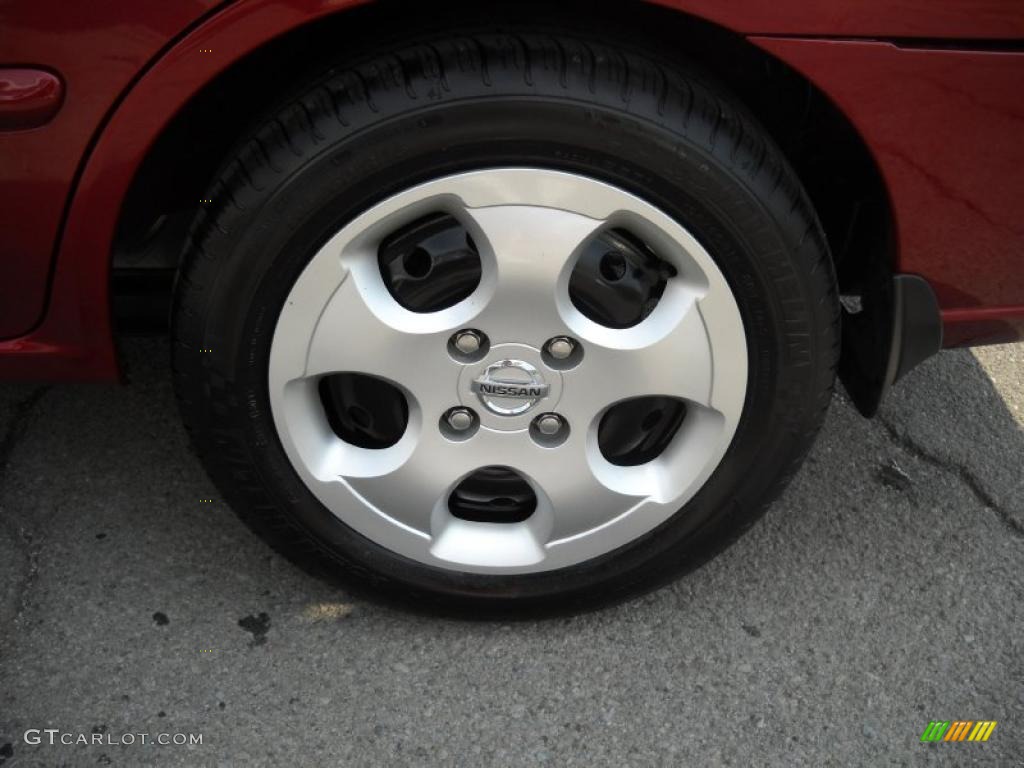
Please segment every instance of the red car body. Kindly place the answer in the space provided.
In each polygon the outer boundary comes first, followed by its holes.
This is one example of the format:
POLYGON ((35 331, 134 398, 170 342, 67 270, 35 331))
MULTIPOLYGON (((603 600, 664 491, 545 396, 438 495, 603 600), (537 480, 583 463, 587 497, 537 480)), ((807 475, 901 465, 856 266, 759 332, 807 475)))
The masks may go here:
MULTIPOLYGON (((167 4, 96 0, 90 3, 8 0, 0 11, 0 377, 19 379, 115 379, 119 375, 111 321, 111 260, 117 230, 134 178, 166 127, 200 89, 248 55, 297 28, 353 12, 360 0, 181 0, 167 4)), ((895 271, 924 277, 940 304, 944 346, 1024 339, 1024 286, 1019 267, 1024 248, 1024 49, 1024 7, 1019 0, 836 0, 832 2, 737 0, 661 0, 657 4, 729 31, 795 70, 827 96, 867 147, 885 184, 893 227, 895 271)))

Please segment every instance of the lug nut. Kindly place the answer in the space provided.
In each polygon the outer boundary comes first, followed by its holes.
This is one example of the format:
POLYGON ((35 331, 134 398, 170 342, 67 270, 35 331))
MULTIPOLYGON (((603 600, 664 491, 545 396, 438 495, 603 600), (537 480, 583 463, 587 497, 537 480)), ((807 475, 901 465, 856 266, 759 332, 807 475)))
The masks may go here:
POLYGON ((536 423, 537 430, 542 434, 546 436, 552 436, 558 434, 563 427, 564 423, 563 419, 558 414, 544 414, 537 418, 536 423))
POLYGON ((471 410, 467 408, 457 407, 449 410, 446 419, 449 426, 454 430, 461 432, 470 428, 474 422, 474 416, 471 410))
POLYGON ((465 330, 457 333, 453 342, 454 347, 460 352, 467 355, 471 355, 475 353, 480 349, 482 342, 481 336, 478 332, 471 330, 465 330))
POLYGON ((565 360, 571 356, 575 348, 575 342, 571 339, 567 337, 555 337, 548 342, 547 346, 547 350, 551 357, 558 360, 565 360))

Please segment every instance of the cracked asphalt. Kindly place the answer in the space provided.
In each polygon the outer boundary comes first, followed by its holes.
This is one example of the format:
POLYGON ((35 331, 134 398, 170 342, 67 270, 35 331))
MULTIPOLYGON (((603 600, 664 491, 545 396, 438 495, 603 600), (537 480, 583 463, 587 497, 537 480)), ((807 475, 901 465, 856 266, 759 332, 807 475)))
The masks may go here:
POLYGON ((840 392, 809 461, 761 523, 724 554, 687 578, 641 599, 591 614, 531 622, 469 622, 410 613, 313 579, 263 546, 224 506, 186 445, 169 384, 165 339, 131 339, 124 342, 129 385, 0 386, 0 765, 12 766, 101 765, 582 765, 1024 765, 1024 589, 1024 345, 942 353, 900 383, 875 421, 862 420, 840 392), (920 744, 920 733, 933 720, 997 720, 989 743, 920 744), (25 730, 49 728, 114 744, 27 745, 25 730), (202 745, 116 744, 140 733, 202 734, 202 745))

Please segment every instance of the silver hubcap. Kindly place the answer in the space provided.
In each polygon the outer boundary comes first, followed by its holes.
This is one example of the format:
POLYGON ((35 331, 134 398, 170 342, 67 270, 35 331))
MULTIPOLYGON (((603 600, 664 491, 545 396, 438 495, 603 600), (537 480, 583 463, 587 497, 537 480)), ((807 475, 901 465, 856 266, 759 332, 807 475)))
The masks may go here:
POLYGON ((569 566, 616 549, 663 523, 697 492, 721 460, 735 432, 745 398, 748 352, 739 311, 726 281, 706 251, 682 226, 632 194, 586 177, 555 171, 515 168, 457 174, 414 187, 372 207, 343 228, 315 255, 291 289, 275 329, 270 355, 269 384, 272 413, 285 450, 297 472, 320 501, 350 527, 391 551, 436 567, 483 573, 527 573, 569 566), (418 314, 402 307, 388 291, 377 263, 377 247, 387 234, 429 213, 453 215, 472 235, 480 254, 482 279, 471 295, 448 309, 418 314), (585 317, 569 299, 568 281, 580 249, 595 235, 612 227, 629 227, 677 269, 653 311, 638 324, 621 330, 602 326, 585 317), (409 422, 398 443, 383 449, 360 448, 338 438, 327 422, 316 390, 320 377, 344 371, 382 377, 402 390, 409 404, 409 422), (602 454, 596 438, 600 419, 611 405, 651 394, 685 399, 688 414, 669 445, 653 460, 637 466, 612 465, 602 454), (528 482, 537 496, 536 510, 522 523, 485 523, 455 518, 448 509, 448 496, 462 479, 484 466, 510 466, 528 482), (452 356, 451 347, 467 353, 481 349, 480 340, 453 335, 466 328, 479 329, 490 341, 485 356, 472 362, 452 356), (552 364, 578 358, 575 368, 552 364))

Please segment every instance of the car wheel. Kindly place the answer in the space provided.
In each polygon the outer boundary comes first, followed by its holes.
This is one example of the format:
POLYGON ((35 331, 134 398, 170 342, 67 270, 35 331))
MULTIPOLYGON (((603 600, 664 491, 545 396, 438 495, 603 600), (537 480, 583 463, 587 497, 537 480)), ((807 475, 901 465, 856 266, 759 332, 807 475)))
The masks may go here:
POLYGON ((831 262, 819 223, 796 177, 768 136, 725 89, 684 65, 601 38, 518 30, 429 36, 351 62, 303 88, 245 141, 220 175, 194 228, 175 294, 173 364, 183 417, 201 457, 225 498, 271 544, 305 566, 369 582, 393 594, 463 605, 583 606, 636 594, 704 561, 748 528, 800 464, 829 403, 837 357, 838 306, 831 262))

